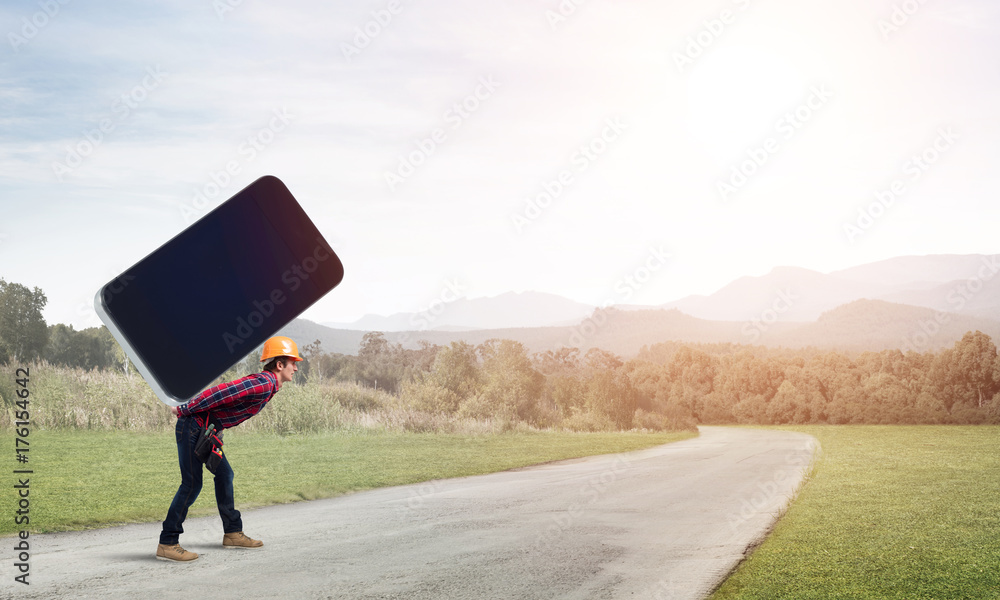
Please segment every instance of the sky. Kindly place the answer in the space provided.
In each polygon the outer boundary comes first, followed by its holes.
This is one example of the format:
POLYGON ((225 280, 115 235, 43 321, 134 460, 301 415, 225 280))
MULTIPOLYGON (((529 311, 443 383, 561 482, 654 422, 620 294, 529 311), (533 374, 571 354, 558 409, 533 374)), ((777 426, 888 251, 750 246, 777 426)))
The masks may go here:
POLYGON ((1000 253, 995 196, 1000 155, 1000 6, 988 1, 846 0, 806 3, 789 0, 652 1, 538 0, 495 2, 385 0, 346 3, 246 0, 87 3, 43 0, 0 5, 0 278, 46 292, 45 320, 82 328, 100 325, 92 306, 97 289, 263 174, 282 179, 345 263, 343 283, 301 316, 316 321, 350 322, 367 314, 418 312, 451 299, 527 291, 549 292, 588 304, 661 304, 693 294, 710 294, 738 277, 762 275, 781 265, 827 272, 902 255, 1000 253))

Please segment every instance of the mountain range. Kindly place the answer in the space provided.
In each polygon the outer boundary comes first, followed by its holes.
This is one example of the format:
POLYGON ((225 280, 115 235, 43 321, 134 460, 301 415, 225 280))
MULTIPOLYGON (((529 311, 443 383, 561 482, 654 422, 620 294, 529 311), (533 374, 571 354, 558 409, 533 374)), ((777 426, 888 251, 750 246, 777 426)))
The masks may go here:
POLYGON ((790 347, 814 347, 858 351, 897 348, 925 351, 949 347, 969 330, 980 330, 1000 341, 1000 263, 1000 255, 935 255, 899 257, 824 274, 796 267, 779 267, 762 276, 739 278, 710 295, 690 296, 656 306, 624 306, 603 310, 551 294, 537 292, 509 293, 489 298, 461 298, 420 313, 403 313, 387 316, 369 315, 353 323, 313 323, 299 318, 282 332, 302 341, 320 339, 325 350, 355 355, 365 331, 382 331, 390 341, 416 348, 420 340, 443 345, 459 339, 475 344, 497 337, 522 341, 532 353, 571 345, 582 350, 596 346, 626 356, 634 354, 643 346, 663 341, 753 344, 790 347))
POLYGON ((813 321, 826 311, 856 300, 864 299, 879 300, 1000 320, 1000 261, 1000 255, 933 255, 894 258, 826 274, 796 267, 778 267, 761 277, 744 277, 736 280, 709 296, 691 296, 664 304, 664 308, 676 308, 687 314, 705 319, 742 321, 758 317, 774 304, 789 305, 780 318, 784 321, 813 321))

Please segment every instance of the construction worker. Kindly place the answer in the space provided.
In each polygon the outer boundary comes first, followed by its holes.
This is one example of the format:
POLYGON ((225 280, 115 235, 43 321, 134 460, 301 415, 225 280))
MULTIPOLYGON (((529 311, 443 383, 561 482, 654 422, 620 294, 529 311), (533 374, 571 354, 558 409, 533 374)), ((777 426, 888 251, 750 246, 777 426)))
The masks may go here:
MULTIPOLYGON (((178 418, 175 430, 181 475, 181 484, 173 499, 163 524, 156 555, 157 559, 184 562, 198 559, 198 554, 180 547, 179 539, 188 510, 197 498, 202 487, 203 462, 194 456, 194 448, 201 429, 208 421, 214 424, 217 432, 235 426, 258 413, 279 390, 282 384, 291 380, 298 368, 296 363, 302 360, 294 341, 287 337, 275 336, 265 342, 260 360, 265 365, 262 372, 211 387, 184 405, 169 409, 178 418)), ((260 548, 264 543, 244 535, 240 512, 234 506, 233 481, 234 474, 227 460, 224 456, 214 476, 216 499, 224 530, 223 548, 260 548)))

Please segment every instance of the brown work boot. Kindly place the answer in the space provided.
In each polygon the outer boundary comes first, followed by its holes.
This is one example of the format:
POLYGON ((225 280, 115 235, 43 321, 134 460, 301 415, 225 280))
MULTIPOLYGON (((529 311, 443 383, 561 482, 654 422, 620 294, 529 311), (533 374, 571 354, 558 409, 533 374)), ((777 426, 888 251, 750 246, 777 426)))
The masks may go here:
POLYGON ((228 533, 224 534, 223 542, 223 546, 229 548, 258 548, 263 546, 263 542, 259 540, 255 540, 246 536, 241 530, 240 532, 228 533))
POLYGON ((158 544, 156 559, 179 562, 187 562, 195 560, 200 556, 196 553, 187 551, 178 544, 168 545, 162 544, 158 544))

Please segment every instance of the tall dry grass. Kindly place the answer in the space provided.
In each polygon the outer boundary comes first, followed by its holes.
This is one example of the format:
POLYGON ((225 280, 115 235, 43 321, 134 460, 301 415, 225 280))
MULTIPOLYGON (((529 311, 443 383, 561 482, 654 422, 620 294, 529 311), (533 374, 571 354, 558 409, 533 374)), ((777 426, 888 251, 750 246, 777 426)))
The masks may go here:
MULTIPOLYGON (((44 362, 28 365, 30 375, 27 388, 31 393, 28 398, 32 427, 44 429, 158 431, 170 429, 172 416, 167 409, 155 396, 143 379, 134 375, 130 377, 111 371, 86 370, 56 367, 44 362)), ((15 385, 0 385, 0 395, 5 410, 0 415, 0 426, 6 428, 12 425, 16 400, 15 385)))
MULTIPOLYGON (((242 430, 283 434, 307 433, 323 431, 380 432, 427 432, 477 434, 496 433, 527 428, 503 419, 471 419, 414 409, 406 400, 383 391, 343 382, 305 383, 285 383, 281 390, 259 414, 239 425, 242 430)), ((31 425, 33 429, 155 432, 172 430, 175 421, 167 406, 158 400, 144 380, 135 374, 129 377, 117 372, 64 368, 41 362, 30 365, 29 391, 31 425)), ((11 377, 0 377, 0 430, 13 430, 17 386, 11 377)))

